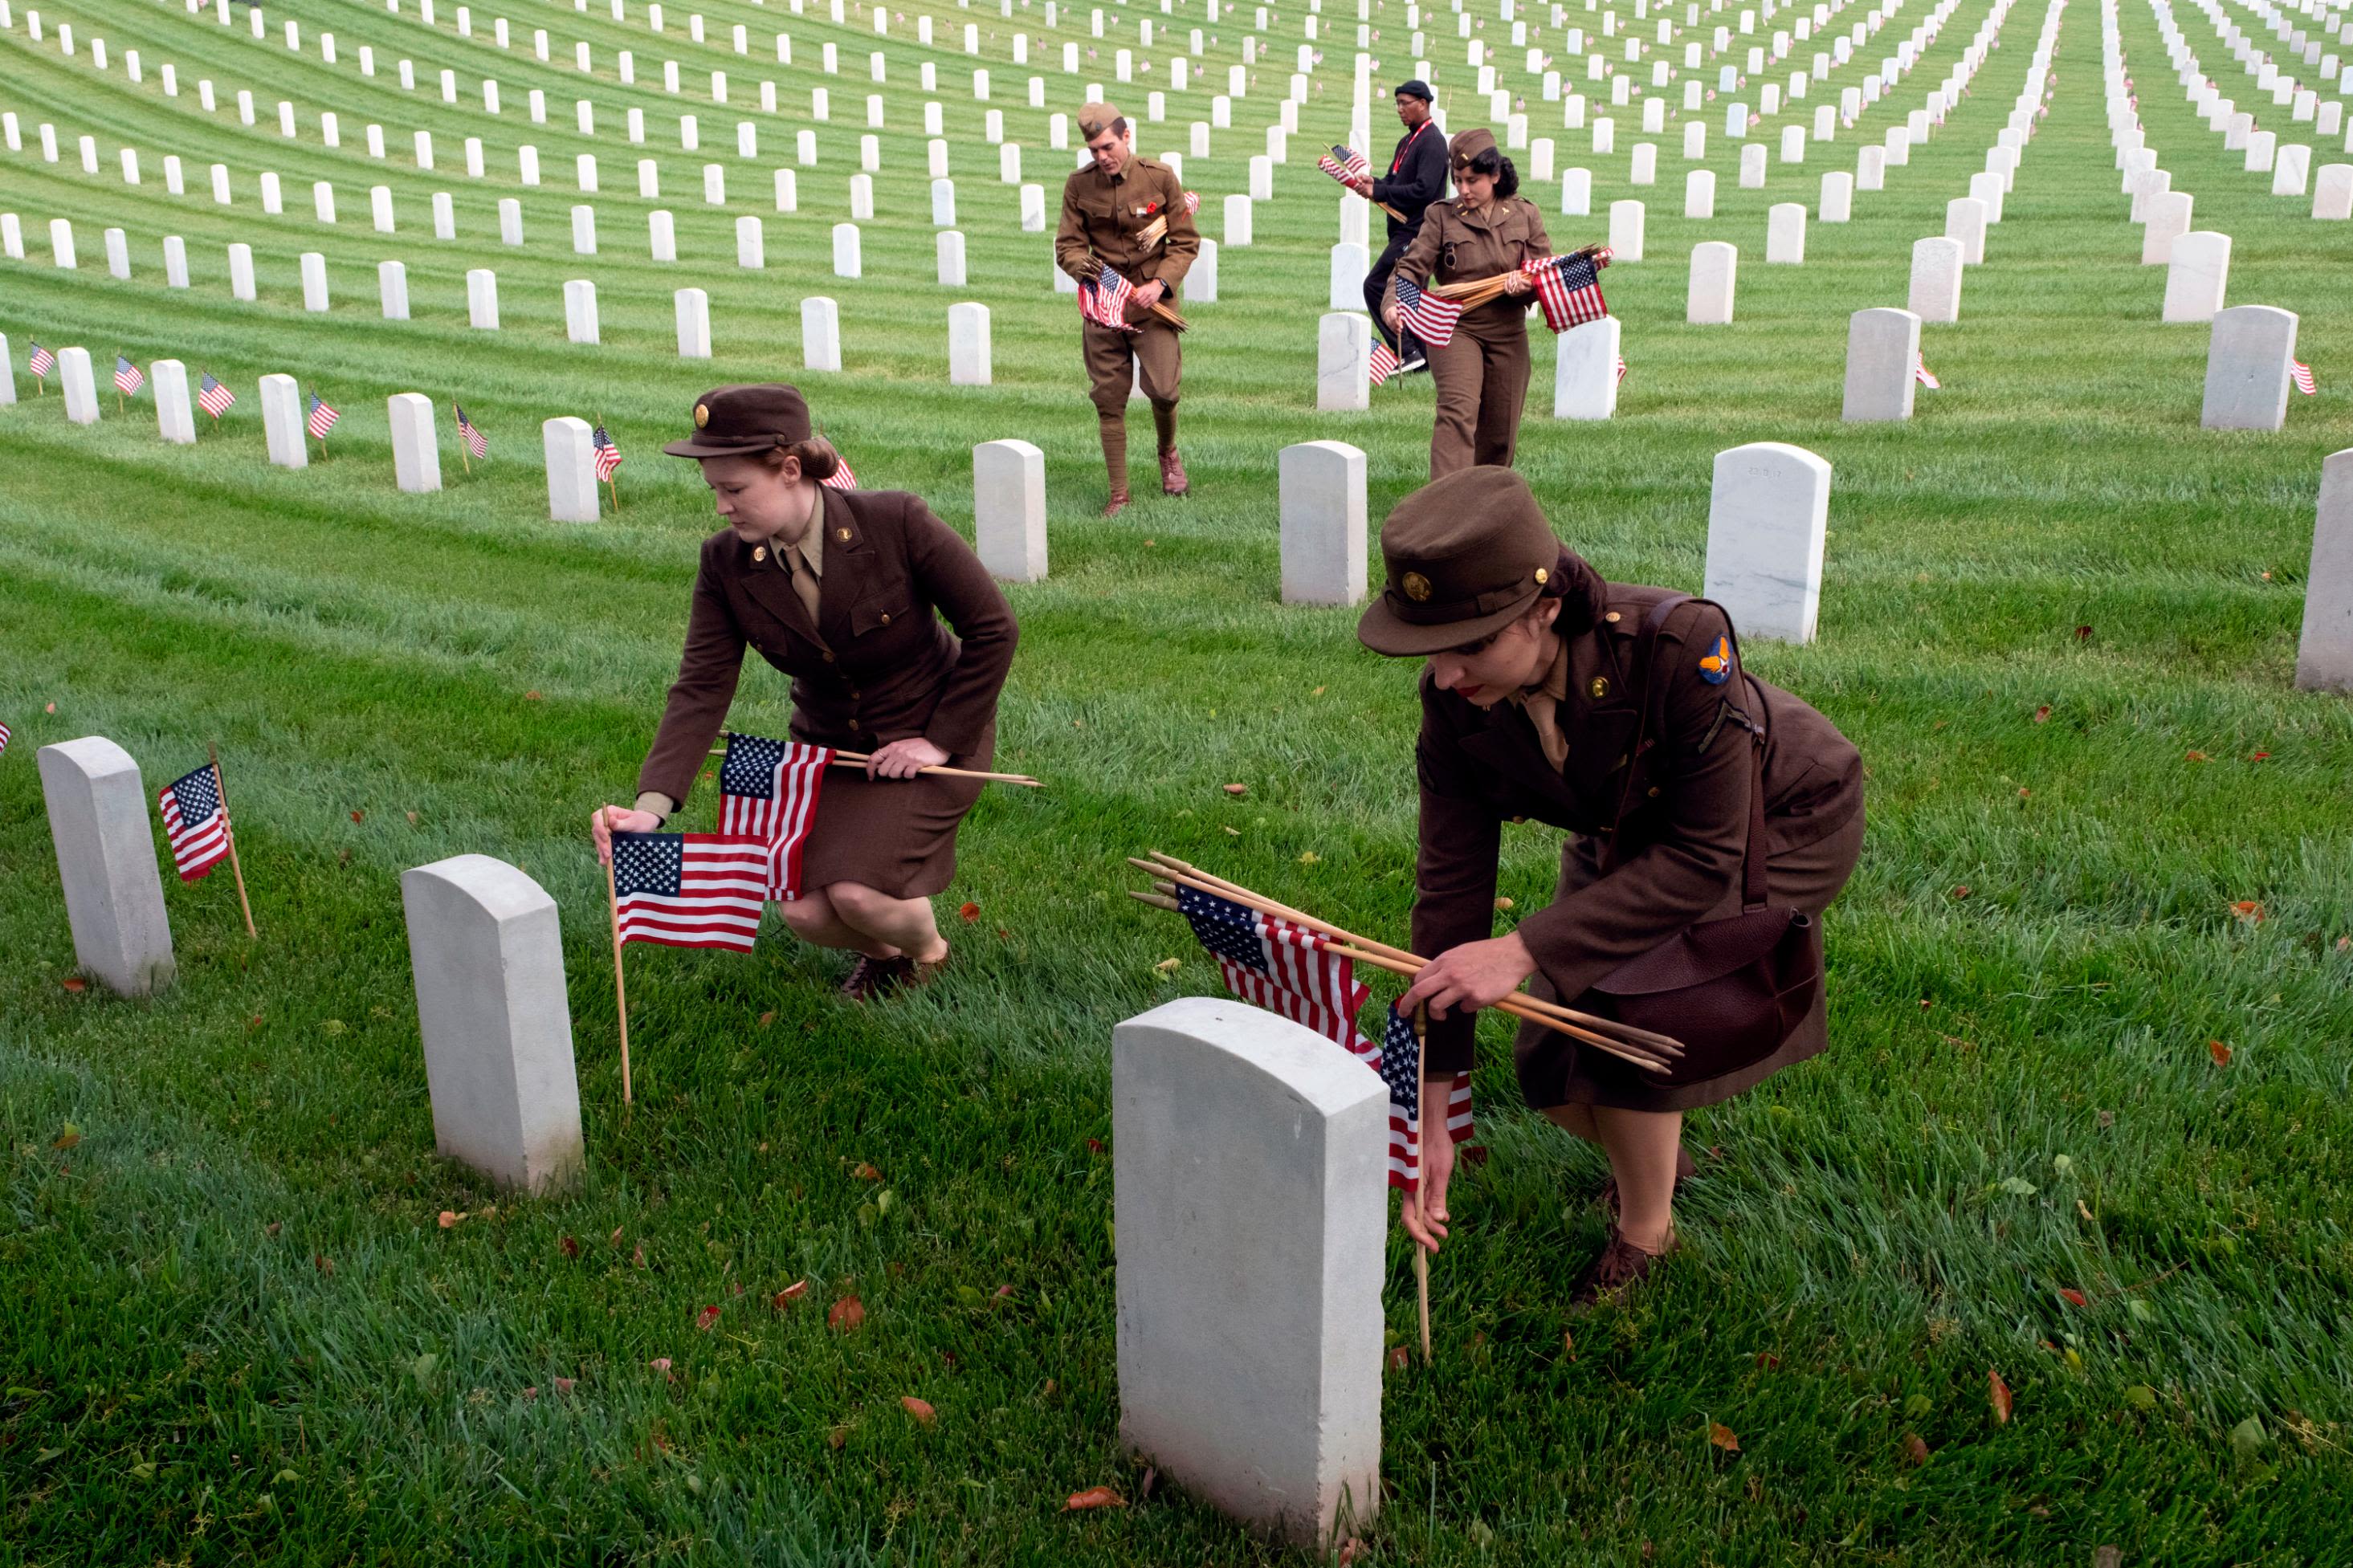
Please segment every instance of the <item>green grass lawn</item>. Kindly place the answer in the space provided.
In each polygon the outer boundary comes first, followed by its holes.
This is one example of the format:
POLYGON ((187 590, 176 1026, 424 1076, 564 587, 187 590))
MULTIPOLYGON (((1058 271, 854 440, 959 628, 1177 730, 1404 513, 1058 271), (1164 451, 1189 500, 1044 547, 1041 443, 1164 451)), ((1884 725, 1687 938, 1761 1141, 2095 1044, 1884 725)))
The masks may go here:
MULTIPOLYGON (((21 365, 27 342, 187 360, 242 398, 192 451, 153 439, 152 409, 70 427, 27 379, 0 419, 0 1561, 1291 1563, 1166 1487, 1116 1445, 1107 1047, 1112 1026, 1218 985, 1119 858, 1152 845, 1399 941, 1411 895, 1411 667, 1364 652, 1352 615, 1278 604, 1275 451, 1336 437, 1365 448, 1376 521, 1426 472, 1427 383, 1395 386, 1366 416, 1312 412, 1335 193, 1311 150, 1345 133, 1352 6, 1258 242, 1222 256, 1222 300, 1189 308, 1184 447, 1197 494, 1110 522, 1069 299, 1050 293, 979 121, 1001 108, 1050 199, 1070 159, 1027 107, 1027 77, 1073 110, 1134 20, 1219 37, 1200 87, 1139 145, 1186 146, 1184 124, 1238 61, 1248 12, 1113 10, 1113 35, 929 5, 941 48, 782 5, 709 6, 714 43, 514 0, 514 48, 372 5, 269 7, 269 43, 173 5, 43 6, 111 66, 0 34, 0 101, 27 150, 0 159, 34 260, 0 263, 0 320, 21 365), (999 763, 1053 786, 991 793, 942 906, 959 947, 942 985, 860 1012, 779 930, 753 958, 640 948, 629 957, 636 1103, 624 1110, 600 878, 586 814, 627 797, 674 665, 707 501, 697 474, 655 451, 715 382, 797 378, 861 477, 968 527, 970 447, 1018 435, 1047 452, 1050 581, 1011 591, 1023 626, 999 763), (434 1157, 396 878, 470 850, 523 866, 557 897, 590 1174, 561 1199, 506 1197, 434 1157), (32 753, 103 733, 140 759, 151 791, 218 742, 262 940, 248 943, 227 877, 169 889, 179 982, 149 1003, 79 992, 32 753), (622 512, 592 528, 543 522, 537 422, 603 414, 627 452, 622 512), (941 65, 971 286, 934 284, 916 64, 941 65), (830 277, 869 51, 892 59, 866 278, 830 277), (300 473, 265 465, 254 378, 284 370, 343 410, 331 458, 300 473), (393 489, 383 398, 441 400, 446 489, 393 489), (945 306, 989 303, 997 385, 946 386, 945 306), (786 216, 766 174, 827 85, 836 115, 786 216), (797 300, 840 300, 848 370, 802 377, 797 300), (708 289, 718 359, 674 357, 670 290, 708 289), (603 255, 570 255, 574 154, 594 151, 603 255), (605 342, 564 342, 561 284, 599 283, 605 342), (465 326, 464 271, 498 269, 505 330, 465 326), (377 317, 374 267, 405 260, 416 321, 377 317), (733 267, 732 218, 765 212, 768 268, 733 267), (224 245, 254 243, 262 300, 228 299, 224 245), (334 310, 301 310, 295 258, 325 254, 334 310), (461 473, 447 400, 489 432, 493 456, 461 473), (645 260, 644 211, 674 211, 681 263, 645 260), (188 239, 195 288, 162 287, 161 237, 188 239), (47 264, 47 220, 75 220, 82 269, 47 264), (495 199, 522 199, 529 244, 500 246, 495 199), (733 206, 702 204, 698 164, 727 164, 733 206), (103 227, 126 229, 128 283, 105 275, 103 227), (366 188, 385 184, 401 229, 370 231, 366 188), (456 195, 459 241, 437 242, 427 203, 456 195), (660 161, 665 201, 635 197, 634 158, 660 161), (335 182, 343 222, 311 217, 309 182, 335 182), (514 184, 514 147, 539 146, 547 184, 514 184), (435 128, 441 170, 413 167, 407 133, 435 128), (763 159, 733 157, 733 121, 761 121, 763 159), (254 178, 284 177, 287 216, 261 216, 254 178), (1060 41, 1101 47, 1080 79, 1059 70, 1060 41), (727 69, 737 108, 701 97, 700 72, 727 69), (235 170, 237 205, 216 207, 206 165, 235 170), (706 152, 679 150, 674 116, 696 112, 706 152), (463 137, 486 143, 491 178, 462 173, 463 137), (140 148, 145 184, 120 181, 114 149, 140 148), (568 45, 586 38, 599 73, 581 89, 568 45), (189 195, 164 192, 162 158, 187 162, 189 195), (598 103, 598 135, 573 132, 571 99, 598 103), (100 138, 102 174, 79 171, 74 138, 100 138), (58 126, 63 161, 40 161, 34 127, 58 126), (373 163, 362 127, 380 121, 394 157, 373 163)), ((1719 216, 1687 222, 1679 123, 1654 189, 1625 187, 1634 111, 1599 159, 1542 100, 1491 10, 1482 36, 1597 202, 1650 198, 1649 259, 1606 277, 1633 371, 1606 426, 1547 419, 1553 343, 1540 331, 1522 463, 1562 532, 1609 578, 1700 587, 1712 454, 1790 441, 1835 466, 1820 639, 1750 646, 1762 674, 1821 707, 1862 748, 1873 833, 1829 923, 1833 1047, 1757 1092, 1694 1117, 1683 1252, 1659 1284, 1614 1310, 1564 1307, 1606 1224, 1598 1157, 1518 1104, 1500 1026, 1483 1031, 1478 1091, 1491 1158, 1456 1190, 1457 1238, 1433 1268, 1434 1364, 1390 1372, 1376 1562, 2131 1564, 2343 1562, 2353 1469, 2353 710, 2290 683, 2322 458, 2353 443, 2353 229, 2316 224, 2203 131, 2166 69, 2147 0, 2122 26, 2152 145, 2234 244, 2231 298, 2299 312, 2320 390, 2275 437, 2198 428, 2205 331, 2158 323, 2164 269, 2138 265, 2099 88, 2098 6, 2077 0, 2059 38, 2057 98, 1979 268, 1926 359, 1947 388, 1902 427, 1838 419, 1849 311, 1903 301, 1910 246, 1965 192, 2014 98, 2043 16, 2026 0, 1953 117, 1882 192, 1812 231, 1802 268, 1762 265, 1766 211, 1917 106, 1974 32, 1967 0, 1894 95, 1750 191, 1711 105, 1719 216), (1745 251, 1736 325, 1683 324, 1692 244, 1745 251)), ((1242 184, 1300 35, 1288 9, 1217 157, 1186 162, 1209 230, 1242 184)), ((1556 835, 1506 835, 1505 888, 1522 912, 1546 896, 1556 835)), ((1477 121, 1449 12, 1430 18, 1457 125, 1477 121)), ((735 722, 777 732, 783 682, 747 676, 735 722)), ((1928 9, 1914 0, 1829 89, 1861 80, 1928 9)), ((1400 0, 1385 0, 1379 84, 1405 74, 1400 0)), ((2230 92, 2241 80, 2210 23, 2177 11, 2230 92)), ((1600 238, 1532 185, 1557 243, 1600 238)), ((1389 1316, 1402 1340, 1411 1270, 1391 1251, 1389 1316)))

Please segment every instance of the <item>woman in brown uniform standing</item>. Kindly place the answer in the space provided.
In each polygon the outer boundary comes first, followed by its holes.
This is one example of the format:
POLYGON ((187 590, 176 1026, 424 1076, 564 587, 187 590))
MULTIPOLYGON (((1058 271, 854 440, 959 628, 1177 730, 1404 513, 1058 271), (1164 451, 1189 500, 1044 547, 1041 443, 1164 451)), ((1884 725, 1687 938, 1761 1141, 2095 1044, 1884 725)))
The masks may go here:
POLYGON ((700 460, 724 527, 703 542, 682 658, 632 809, 601 807, 592 825, 600 857, 610 858, 609 830, 652 831, 686 799, 725 720, 747 645, 792 679, 792 737, 812 744, 872 753, 864 773, 828 768, 802 855, 800 899, 780 906, 787 926, 804 941, 860 954, 842 991, 860 1002, 932 977, 949 956, 928 900, 953 879, 956 829, 981 787, 978 781, 919 773, 927 765, 985 769, 994 751, 996 705, 1016 647, 1017 629, 1008 603, 971 549, 912 494, 825 489, 839 459, 812 428, 806 403, 791 385, 717 387, 693 407, 694 434, 664 451, 700 460))
MULTIPOLYGON (((1659 588, 1609 584, 1557 540, 1523 478, 1501 468, 1476 468, 1432 483, 1402 500, 1381 530, 1388 585, 1361 619, 1360 640, 1382 655, 1425 658, 1417 757, 1421 801, 1413 948, 1434 956, 1401 1005, 1428 1004, 1431 1018, 1423 1070, 1433 1080, 1470 1069, 1474 1016, 1535 976, 1537 995, 1572 1003, 1623 965, 1757 904, 1798 910, 1796 952, 1819 978, 1820 915, 1852 874, 1863 841, 1862 767, 1856 749, 1817 710, 1742 669, 1732 627, 1718 606, 1659 588), (1500 938, 1492 935, 1502 822, 1532 817, 1568 831, 1554 900, 1500 938), (1745 888, 1753 840, 1763 887, 1745 888)), ((1672 1190, 1693 1169, 1680 1143, 1683 1112, 1720 1101, 1826 1047, 1826 1013, 1818 984, 1802 1018, 1776 1017, 1760 1043, 1683 1033, 1686 1056, 1666 1080, 1548 1030, 1524 1025, 1514 1048, 1525 1101, 1608 1153, 1620 1213, 1608 1244, 1576 1289, 1587 1302, 1641 1279, 1675 1243, 1672 1190)), ((1431 1218, 1426 1229, 1409 1208, 1407 1227, 1433 1250, 1444 1234, 1451 1144, 1441 1137, 1422 1146, 1431 1218)))
POLYGON ((1486 129, 1470 129, 1452 136, 1449 149, 1457 197, 1430 205, 1419 231, 1396 267, 1384 317, 1394 333, 1400 314, 1395 289, 1397 279, 1419 288, 1510 274, 1503 296, 1461 313, 1448 344, 1427 352, 1436 393, 1436 420, 1430 446, 1430 479, 1436 479, 1472 465, 1511 466, 1530 374, 1525 313, 1533 282, 1518 270, 1524 262, 1550 256, 1550 244, 1537 205, 1517 195, 1517 172, 1486 129))

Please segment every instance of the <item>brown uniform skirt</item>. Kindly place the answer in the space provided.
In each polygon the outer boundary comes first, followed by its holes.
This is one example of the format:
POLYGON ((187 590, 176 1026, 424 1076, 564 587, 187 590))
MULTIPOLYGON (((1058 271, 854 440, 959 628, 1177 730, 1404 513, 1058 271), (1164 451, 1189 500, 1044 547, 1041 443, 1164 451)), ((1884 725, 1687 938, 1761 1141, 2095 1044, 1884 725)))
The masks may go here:
MULTIPOLYGON (((861 772, 838 767, 828 770, 803 855, 801 886, 813 891, 839 882, 859 883, 897 899, 926 898, 945 889, 955 877, 957 827, 985 786, 981 781, 923 774, 906 780, 870 779, 861 772)), ((986 770, 993 758, 994 727, 989 727, 976 752, 950 756, 948 766, 986 770)))
MULTIPOLYGON (((1641 1111, 1682 1110, 1717 1103, 1824 1049, 1828 1042, 1826 988, 1806 1018, 1772 1056, 1715 1079, 1669 1086, 1613 1056, 1584 1047, 1558 1032, 1524 1023, 1514 1044, 1518 1077, 1526 1103, 1538 1110, 1569 1103, 1641 1111)), ((1821 943, 1820 916, 1846 883, 1859 860, 1864 837, 1864 814, 1859 807, 1846 824, 1823 837, 1775 855, 1767 862, 1768 900, 1775 905, 1790 905, 1817 917, 1813 941, 1821 943)), ((1556 901, 1598 880, 1601 874, 1601 840, 1586 837, 1565 843, 1556 901)), ((1736 879, 1721 902, 1701 918, 1707 921, 1727 918, 1741 911, 1741 891, 1736 879)), ((1532 990, 1547 1000, 1560 1000, 1539 973, 1532 990)))

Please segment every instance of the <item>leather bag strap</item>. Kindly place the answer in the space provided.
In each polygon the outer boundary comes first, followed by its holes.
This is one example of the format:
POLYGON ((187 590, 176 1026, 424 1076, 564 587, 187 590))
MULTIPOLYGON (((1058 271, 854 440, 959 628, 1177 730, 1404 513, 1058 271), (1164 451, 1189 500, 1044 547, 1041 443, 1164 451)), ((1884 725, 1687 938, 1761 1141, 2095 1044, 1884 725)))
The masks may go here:
MULTIPOLYGON (((1648 747, 1658 640, 1672 613, 1691 603, 1712 604, 1685 595, 1674 595, 1659 601, 1646 616, 1637 637, 1637 657, 1641 668, 1642 687, 1638 698, 1638 729, 1626 763, 1628 773, 1613 819, 1605 870, 1614 870, 1623 860, 1620 828, 1630 805, 1640 761, 1648 747)), ((1744 850, 1742 891, 1745 912, 1764 908, 1767 901, 1767 870, 1763 847, 1766 841, 1764 732, 1752 720, 1742 724, 1751 736, 1752 768, 1748 826, 1744 850)), ((1731 640, 1736 668, 1746 670, 1739 659, 1737 639, 1728 613, 1725 613, 1727 637, 1731 640)))

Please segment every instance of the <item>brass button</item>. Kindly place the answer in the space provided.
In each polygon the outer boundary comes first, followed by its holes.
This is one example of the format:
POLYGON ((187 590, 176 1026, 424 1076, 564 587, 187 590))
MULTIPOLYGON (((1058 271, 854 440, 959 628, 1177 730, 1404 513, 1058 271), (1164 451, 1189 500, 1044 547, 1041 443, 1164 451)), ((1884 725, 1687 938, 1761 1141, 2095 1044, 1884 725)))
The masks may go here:
POLYGON ((848 721, 848 727, 854 731, 859 731, 860 727, 859 721, 853 718, 848 721))
POLYGON ((767 553, 765 545, 755 546, 753 555, 755 563, 765 562, 767 553))
POLYGON ((1509 820, 1515 825, 1523 825, 1528 820, 1525 815, 1513 816, 1509 820))
POLYGON ((1619 623, 1621 619, 1621 613, 1615 611, 1606 612, 1605 618, 1606 622, 1613 625, 1619 623))
POLYGON ((887 626, 891 622, 891 616, 889 613, 885 613, 881 616, 881 624, 887 626))
POLYGON ((837 530, 837 538, 839 542, 846 543, 849 542, 852 536, 849 529, 844 527, 837 530))
POLYGON ((850 698, 854 700, 861 699, 862 693, 853 688, 849 694, 850 698))
POLYGON ((829 649, 822 653, 823 661, 828 664, 835 663, 835 655, 829 649))
POLYGON ((1597 700, 1605 699, 1609 691, 1607 678, 1597 676, 1591 679, 1588 689, 1590 696, 1597 700))
POLYGON ((1651 786, 1647 792, 1650 797, 1655 797, 1659 795, 1661 791, 1659 786, 1651 786))

